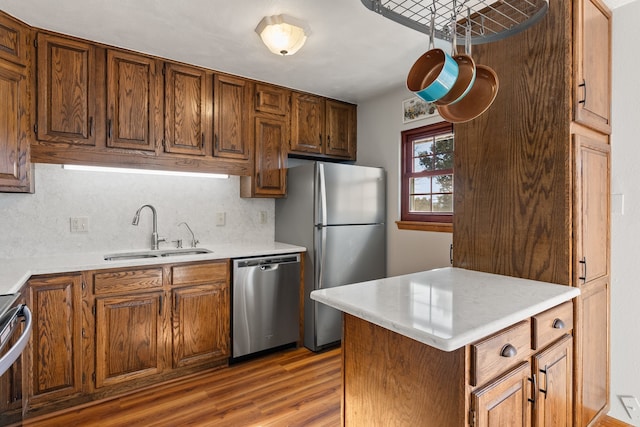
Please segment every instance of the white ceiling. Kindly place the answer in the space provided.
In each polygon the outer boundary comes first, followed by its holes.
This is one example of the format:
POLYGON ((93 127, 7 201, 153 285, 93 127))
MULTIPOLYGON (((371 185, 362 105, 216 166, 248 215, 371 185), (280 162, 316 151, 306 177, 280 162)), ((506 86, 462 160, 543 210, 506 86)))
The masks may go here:
MULTIPOLYGON (((369 10, 358 0, 56 0, 0 0, 0 9, 36 27, 43 28, 111 45, 130 49, 309 92, 356 103, 394 87, 404 84, 407 73, 413 63, 428 47, 428 37, 385 18, 369 10), (311 33, 304 47, 294 56, 282 57, 270 53, 253 29, 263 17, 283 13, 308 21, 311 33)), ((604 0, 612 7, 618 7, 635 0, 604 0)))

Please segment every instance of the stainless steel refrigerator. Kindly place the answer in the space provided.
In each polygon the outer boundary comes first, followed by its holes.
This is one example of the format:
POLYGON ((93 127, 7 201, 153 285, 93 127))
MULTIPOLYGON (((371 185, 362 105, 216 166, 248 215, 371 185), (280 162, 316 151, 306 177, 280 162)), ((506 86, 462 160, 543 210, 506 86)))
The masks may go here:
POLYGON ((315 352, 340 341, 342 332, 342 317, 341 312, 310 299, 310 291, 386 277, 386 260, 385 199, 386 179, 384 169, 324 162, 313 162, 308 164, 289 168, 287 182, 288 189, 286 198, 276 200, 275 213, 275 236, 278 241, 307 247, 304 266, 304 345, 315 352))

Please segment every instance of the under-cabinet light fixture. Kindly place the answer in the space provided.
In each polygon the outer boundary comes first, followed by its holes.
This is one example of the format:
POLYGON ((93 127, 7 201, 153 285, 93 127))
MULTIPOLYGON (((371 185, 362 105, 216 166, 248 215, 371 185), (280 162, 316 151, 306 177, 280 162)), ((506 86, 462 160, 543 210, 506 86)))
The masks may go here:
POLYGON ((227 179, 230 175, 224 174, 205 173, 193 172, 171 171, 161 170, 139 169, 129 168, 109 167, 82 165, 78 165, 64 164, 62 167, 67 170, 96 172, 123 173, 154 175, 175 176, 186 177, 209 178, 227 179))
POLYGON ((304 44, 310 32, 308 26, 305 22, 287 15, 282 14, 272 16, 264 17, 255 29, 256 33, 260 36, 263 42, 272 53, 284 56, 292 55, 298 51, 304 44))

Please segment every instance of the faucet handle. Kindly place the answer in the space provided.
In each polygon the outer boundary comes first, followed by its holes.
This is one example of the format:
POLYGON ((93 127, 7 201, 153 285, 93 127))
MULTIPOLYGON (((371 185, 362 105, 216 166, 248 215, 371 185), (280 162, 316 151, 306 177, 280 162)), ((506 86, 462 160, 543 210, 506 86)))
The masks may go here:
POLYGON ((178 240, 174 240, 171 242, 176 243, 176 248, 181 248, 183 247, 183 243, 182 239, 176 239, 178 240))
POLYGON ((193 239, 191 242, 191 246, 192 248, 196 248, 198 243, 200 243, 200 241, 196 239, 193 239))

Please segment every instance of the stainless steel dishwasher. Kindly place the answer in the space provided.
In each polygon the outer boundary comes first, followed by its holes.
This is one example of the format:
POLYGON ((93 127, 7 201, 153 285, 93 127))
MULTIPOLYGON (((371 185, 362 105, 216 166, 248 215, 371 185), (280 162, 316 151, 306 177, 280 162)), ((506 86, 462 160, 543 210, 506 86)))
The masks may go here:
POLYGON ((299 320, 300 290, 300 254, 295 254, 254 258, 238 259, 233 260, 232 319, 232 357, 236 358, 269 349, 297 342, 300 334, 299 320))

